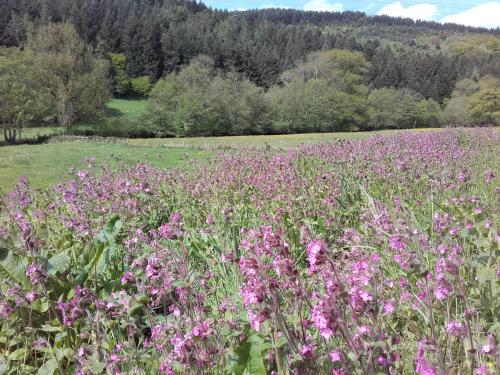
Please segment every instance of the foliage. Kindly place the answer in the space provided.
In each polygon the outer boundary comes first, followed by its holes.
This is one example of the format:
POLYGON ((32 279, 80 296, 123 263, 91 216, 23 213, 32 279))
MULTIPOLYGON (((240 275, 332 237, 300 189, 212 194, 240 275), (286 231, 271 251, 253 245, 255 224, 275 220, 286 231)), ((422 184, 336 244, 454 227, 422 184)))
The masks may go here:
POLYGON ((130 96, 138 96, 147 97, 151 91, 152 87, 151 79, 148 75, 131 78, 127 71, 127 60, 125 54, 113 53, 110 56, 112 82, 113 94, 119 97, 130 96))
POLYGON ((200 57, 178 74, 172 74, 157 83, 154 88, 147 103, 147 113, 146 117, 149 128, 155 130, 159 136, 195 136, 249 134, 261 132, 266 111, 262 91, 253 84, 234 73, 221 73, 214 70, 212 60, 205 57, 200 57))
POLYGON ((486 123, 490 123, 498 125, 500 124, 500 88, 496 88, 494 89, 489 89, 483 90, 471 96, 469 106, 469 110, 472 117, 478 121, 486 123))
POLYGON ((285 85, 294 80, 301 80, 306 82, 312 79, 317 79, 326 81, 331 88, 350 94, 356 93, 362 90, 363 77, 367 70, 369 65, 362 53, 335 49, 333 50, 313 53, 308 56, 303 64, 299 64, 292 70, 283 74, 280 81, 285 85))
POLYGON ((321 50, 342 49, 361 52, 371 63, 370 85, 379 88, 391 82, 398 88, 410 88, 427 98, 432 98, 441 103, 444 97, 451 93, 456 80, 469 77, 475 68, 480 71, 480 75, 489 74, 499 75, 498 52, 499 39, 498 31, 455 25, 443 25, 439 23, 381 16, 369 16, 361 12, 308 12, 290 9, 266 9, 231 12, 209 8, 203 3, 192 1, 164 0, 147 1, 135 0, 109 1, 81 0, 52 0, 49 5, 46 0, 19 1, 7 0, 0 5, 0 45, 13 46, 24 46, 29 33, 38 26, 53 22, 72 22, 84 41, 94 47, 101 56, 120 54, 128 60, 125 66, 126 74, 133 78, 148 75, 153 82, 189 64, 193 58, 201 54, 210 55, 220 69, 238 71, 257 85, 267 89, 277 82, 282 72, 290 69, 312 52, 321 50), (386 46, 392 50, 389 55, 386 46))
POLYGON ((33 65, 33 68, 41 82, 42 87, 46 88, 52 97, 56 107, 57 117, 60 125, 67 130, 76 119, 82 120, 95 118, 103 115, 105 111, 105 106, 110 97, 105 71, 106 67, 104 63, 93 56, 90 48, 78 35, 74 27, 70 24, 49 24, 38 29, 36 33, 29 37, 26 53, 27 57, 33 65))
POLYGON ((498 111, 498 86, 500 83, 499 79, 490 75, 472 79, 466 79, 458 81, 451 97, 446 103, 442 121, 444 123, 463 125, 469 123, 482 123, 499 124, 498 111))
POLYGON ((126 71, 126 57, 122 54, 114 53, 110 55, 111 67, 111 72, 113 80, 112 83, 113 94, 117 96, 125 96, 129 92, 131 84, 130 79, 126 71))
POLYGON ((498 373, 499 310, 497 176, 499 138, 496 129, 468 129, 377 136, 364 140, 305 145, 283 151, 250 150, 221 154, 219 159, 188 172, 159 170, 146 163, 114 170, 89 167, 73 171, 73 177, 46 191, 33 191, 25 179, 5 198, 0 235, 0 364, 6 372, 33 373, 143 373, 180 374, 189 373, 266 374, 270 373, 359 374, 394 373, 441 374, 449 372, 491 375, 498 373))
POLYGON ((425 100, 411 90, 404 89, 384 88, 374 90, 369 94, 368 101, 371 112, 367 127, 371 129, 389 129, 423 127, 435 127, 440 125, 441 117, 441 107, 431 99, 425 100))
POLYGON ((30 125, 32 126, 40 123, 48 118, 50 113, 49 108, 53 105, 47 89, 39 84, 37 77, 31 68, 30 64, 20 50, 15 49, 0 50, 0 129, 3 129, 5 140, 9 143, 14 143, 21 134, 23 127, 30 125))
MULTIPOLYGON (((498 31, 383 16, 368 16, 360 12, 307 12, 289 9, 267 9, 231 12, 212 9, 200 2, 171 0, 138 1, 52 0, 15 1, 9 0, 0 4, 0 45, 45 49, 48 40, 63 36, 64 42, 73 44, 66 55, 53 46, 50 54, 32 57, 32 67, 38 69, 37 77, 48 77, 43 86, 51 89, 57 119, 65 128, 77 121, 93 121, 103 116, 103 105, 108 97, 107 78, 116 97, 146 97, 159 79, 171 79, 184 71, 187 76, 200 55, 208 57, 216 73, 210 75, 210 85, 196 90, 191 83, 178 87, 187 93, 176 98, 175 110, 163 110, 151 104, 148 116, 135 132, 168 136, 289 133, 299 129, 314 131, 321 129, 369 129, 383 126, 380 120, 371 119, 366 100, 369 91, 388 88, 418 95, 418 104, 405 103, 412 112, 408 116, 384 114, 393 127, 418 126, 464 125, 469 122, 496 121, 494 116, 482 117, 469 106, 471 93, 456 95, 462 83, 471 87, 486 76, 493 82, 500 77, 499 51, 500 39, 498 31), (331 89, 328 93, 313 93, 316 98, 301 98, 308 116, 285 112, 283 108, 293 106, 270 108, 268 104, 298 101, 286 86, 297 80, 303 80, 305 84, 294 84, 301 92, 311 94, 310 79, 319 79, 328 83, 331 89), (74 77, 74 84, 63 84, 55 72, 57 65, 61 74, 74 77), (330 109, 327 102, 345 110, 345 115, 330 109), (314 113, 309 109, 326 107, 325 113, 314 113), (94 51, 103 60, 93 58, 89 51, 94 51), (74 65, 74 54, 83 56, 74 65), (270 93, 267 100, 262 98, 262 92, 270 93), (237 101, 234 106, 229 104, 230 97, 237 101), (242 89, 243 97, 233 94, 242 89)), ((372 97, 375 108, 381 104, 374 97, 381 94, 376 90, 372 97)))
POLYGON ((276 88, 268 94, 269 105, 271 109, 272 131, 278 133, 321 132, 344 131, 356 130, 363 125, 366 118, 365 101, 362 96, 348 94, 333 88, 325 80, 313 79, 307 82, 295 81, 282 88, 276 88))
POLYGON ((131 79, 130 84, 131 82, 132 93, 143 97, 147 97, 151 91, 152 89, 152 85, 150 81, 150 77, 148 76, 142 76, 135 78, 131 79))

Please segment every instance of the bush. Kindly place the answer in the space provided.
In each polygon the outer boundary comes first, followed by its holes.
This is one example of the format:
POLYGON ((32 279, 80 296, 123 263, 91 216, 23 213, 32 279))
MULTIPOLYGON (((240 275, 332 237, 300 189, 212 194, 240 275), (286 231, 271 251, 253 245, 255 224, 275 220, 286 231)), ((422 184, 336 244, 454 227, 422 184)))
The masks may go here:
POLYGON ((198 136, 255 134, 263 132, 266 127, 266 108, 262 91, 253 84, 234 73, 226 73, 216 72, 205 59, 197 60, 178 74, 172 74, 158 82, 153 89, 146 106, 145 120, 149 129, 159 136, 198 136))
POLYGON ((368 103, 370 110, 370 118, 367 124, 367 129, 400 129, 420 127, 433 127, 440 126, 443 117, 440 105, 432 99, 424 99, 414 91, 406 89, 382 88, 371 91, 368 97, 368 103))
POLYGON ((313 79, 306 82, 296 80, 284 87, 274 87, 267 96, 272 124, 272 131, 276 133, 296 133, 350 131, 357 130, 362 127, 366 119, 366 104, 363 95, 351 94, 334 89, 324 79, 313 79))
POLYGON ((143 97, 147 97, 150 93, 152 89, 153 85, 151 84, 150 77, 148 76, 142 76, 135 78, 131 79, 131 87, 132 95, 138 95, 143 97))

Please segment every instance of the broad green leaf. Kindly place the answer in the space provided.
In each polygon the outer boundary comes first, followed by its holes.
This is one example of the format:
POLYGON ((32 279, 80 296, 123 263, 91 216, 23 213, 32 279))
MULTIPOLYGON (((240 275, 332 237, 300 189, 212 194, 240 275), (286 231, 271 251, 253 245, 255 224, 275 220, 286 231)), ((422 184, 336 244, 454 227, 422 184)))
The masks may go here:
POLYGON ((116 237, 119 233, 122 227, 122 223, 118 216, 115 216, 109 221, 101 231, 95 238, 95 241, 101 243, 107 243, 115 239, 116 237))
POLYGON ((31 284, 30 283, 26 275, 27 261, 18 255, 11 249, 6 244, 0 243, 0 277, 5 280, 8 279, 24 286, 27 287, 31 284))
POLYGON ((102 373, 102 372, 106 367, 105 363, 101 362, 96 362, 90 366, 90 368, 94 374, 97 374, 102 373))
POLYGON ((23 360, 27 352, 25 348, 21 348, 17 349, 8 355, 8 360, 11 361, 18 361, 23 360))
POLYGON ((50 274, 55 275, 57 272, 62 273, 68 270, 71 260, 69 256, 64 253, 60 253, 55 255, 48 260, 48 265, 47 272, 50 274))
POLYGON ((41 366, 37 373, 39 375, 53 375, 59 367, 57 362, 55 358, 51 358, 41 366))
POLYGON ((250 375, 265 375, 267 374, 264 362, 264 358, 263 355, 265 344, 263 339, 257 335, 251 335, 250 338, 250 352, 246 368, 246 373, 250 375))
POLYGON ((250 353, 250 344, 247 340, 240 343, 229 355, 228 363, 227 372, 234 375, 243 375, 247 366, 248 360, 250 353))
POLYGON ((47 299, 45 298, 40 298, 42 299, 38 299, 32 303, 32 309, 37 312, 42 313, 48 311, 49 307, 49 303, 47 299))

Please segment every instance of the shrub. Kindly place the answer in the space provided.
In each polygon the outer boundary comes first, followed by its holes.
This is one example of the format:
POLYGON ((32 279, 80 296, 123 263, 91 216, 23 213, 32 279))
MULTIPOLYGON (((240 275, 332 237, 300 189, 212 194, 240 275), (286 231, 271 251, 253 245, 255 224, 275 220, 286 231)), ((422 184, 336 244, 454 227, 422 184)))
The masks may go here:
POLYGON ((134 95, 138 95, 144 97, 148 97, 152 89, 152 84, 149 76, 142 76, 135 78, 131 79, 131 86, 132 94, 134 95))

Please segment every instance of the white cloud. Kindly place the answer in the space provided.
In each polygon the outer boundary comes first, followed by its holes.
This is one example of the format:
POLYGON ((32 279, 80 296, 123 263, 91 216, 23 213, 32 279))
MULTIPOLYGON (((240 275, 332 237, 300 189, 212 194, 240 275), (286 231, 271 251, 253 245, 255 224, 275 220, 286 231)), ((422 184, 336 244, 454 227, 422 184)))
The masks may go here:
POLYGON ((470 26, 494 28, 500 27, 500 2, 495 1, 478 5, 461 13, 451 15, 446 17, 441 20, 442 23, 456 23, 470 26))
POLYGON ((431 20, 437 11, 437 6, 432 4, 425 3, 413 5, 405 8, 400 1, 384 6, 378 13, 380 15, 386 15, 396 17, 411 18, 415 20, 431 20))
POLYGON ((324 11, 337 12, 342 11, 343 7, 341 3, 331 3, 327 1, 329 0, 312 0, 310 1, 304 5, 303 9, 306 11, 324 11))
POLYGON ((271 8, 278 9, 278 8, 285 9, 291 9, 291 7, 286 5, 272 4, 273 3, 269 4, 265 4, 258 7, 261 9, 271 8))

